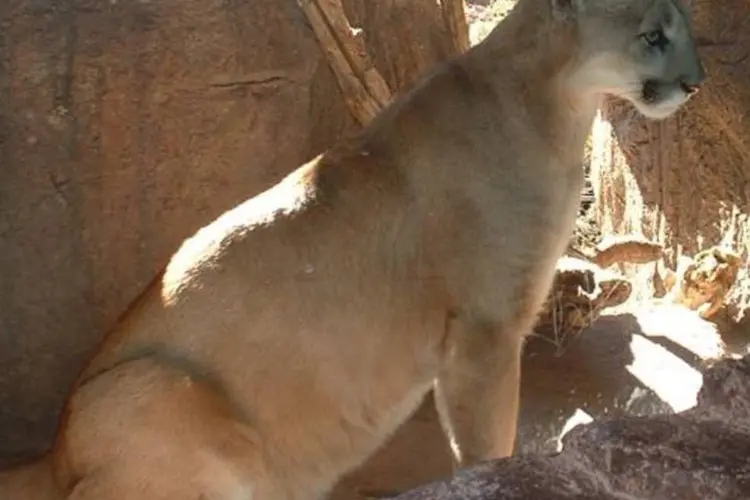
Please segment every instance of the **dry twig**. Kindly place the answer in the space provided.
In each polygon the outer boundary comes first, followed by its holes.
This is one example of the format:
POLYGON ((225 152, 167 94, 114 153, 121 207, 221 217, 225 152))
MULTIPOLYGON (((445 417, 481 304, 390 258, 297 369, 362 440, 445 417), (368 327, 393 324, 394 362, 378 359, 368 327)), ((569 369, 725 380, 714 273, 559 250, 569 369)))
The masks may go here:
POLYGON ((364 125, 370 122, 391 99, 392 95, 388 85, 374 66, 366 50, 360 32, 352 28, 349 23, 340 0, 298 0, 308 19, 335 75, 351 113, 360 124, 364 125))

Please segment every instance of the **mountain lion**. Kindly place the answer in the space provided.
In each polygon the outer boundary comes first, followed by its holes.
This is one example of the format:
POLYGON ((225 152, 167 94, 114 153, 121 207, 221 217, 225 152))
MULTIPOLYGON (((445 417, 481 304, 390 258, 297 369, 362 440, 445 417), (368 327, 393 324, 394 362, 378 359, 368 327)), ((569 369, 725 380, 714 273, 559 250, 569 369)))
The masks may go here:
POLYGON ((364 130, 296 169, 275 186, 228 211, 185 242, 156 281, 121 319, 80 377, 69 398, 53 448, 43 461, 5 474, 0 483, 0 498, 14 500, 57 499, 80 500, 286 500, 323 498, 341 475, 361 464, 410 414, 433 387, 438 409, 459 466, 513 453, 518 406, 520 358, 524 336, 531 330, 573 228, 583 177, 580 157, 602 94, 629 99, 647 118, 668 118, 696 92, 706 77, 694 45, 688 13, 679 0, 522 0, 482 43, 431 70, 411 90, 398 97, 364 130))

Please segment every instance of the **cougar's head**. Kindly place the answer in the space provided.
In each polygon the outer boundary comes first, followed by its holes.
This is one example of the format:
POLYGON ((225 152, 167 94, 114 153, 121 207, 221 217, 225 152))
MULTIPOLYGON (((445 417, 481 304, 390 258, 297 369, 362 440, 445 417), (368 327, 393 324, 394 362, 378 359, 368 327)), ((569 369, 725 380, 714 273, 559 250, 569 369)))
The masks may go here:
POLYGON ((550 0, 561 22, 573 23, 574 36, 578 45, 572 74, 575 85, 582 86, 589 92, 614 95, 629 100, 646 118, 661 119, 670 116, 698 91, 707 76, 696 50, 689 13, 681 0, 550 0))

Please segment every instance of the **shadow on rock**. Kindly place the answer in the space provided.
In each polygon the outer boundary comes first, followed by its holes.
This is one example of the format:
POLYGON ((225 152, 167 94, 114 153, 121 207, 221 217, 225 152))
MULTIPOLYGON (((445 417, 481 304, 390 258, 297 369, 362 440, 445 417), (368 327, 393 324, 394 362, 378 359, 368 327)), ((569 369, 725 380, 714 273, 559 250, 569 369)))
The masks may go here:
POLYGON ((670 499, 750 499, 750 355, 740 360, 723 360, 706 370, 696 407, 678 414, 642 417, 632 416, 604 419, 575 428, 563 439, 564 449, 559 454, 539 455, 522 455, 507 459, 488 462, 459 472, 450 480, 432 483, 391 498, 399 500, 502 499, 556 500, 573 499, 670 499))
POLYGON ((588 331, 574 342, 563 355, 556 355, 556 347, 542 338, 532 338, 527 345, 524 356, 520 421, 517 443, 517 453, 541 453, 557 451, 559 446, 559 436, 568 428, 578 422, 625 414, 651 414, 674 413, 674 409, 627 369, 635 360, 631 347, 633 336, 642 333, 635 316, 624 314, 619 316, 603 317, 588 331))

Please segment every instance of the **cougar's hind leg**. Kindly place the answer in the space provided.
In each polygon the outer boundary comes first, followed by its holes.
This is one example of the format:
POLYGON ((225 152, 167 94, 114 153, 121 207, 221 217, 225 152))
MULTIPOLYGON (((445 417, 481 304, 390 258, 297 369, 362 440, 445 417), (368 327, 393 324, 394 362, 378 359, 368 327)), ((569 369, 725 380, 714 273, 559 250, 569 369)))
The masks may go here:
POLYGON ((170 500, 174 499, 239 500, 271 498, 264 493, 273 491, 273 485, 265 475, 258 440, 253 430, 235 410, 215 384, 154 359, 141 359, 124 363, 84 383, 71 398, 55 450, 58 479, 67 486, 67 500, 170 500))

